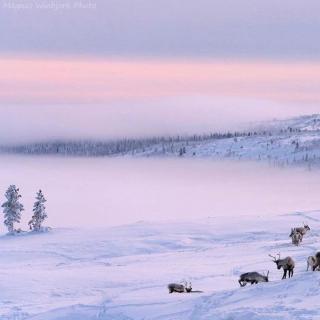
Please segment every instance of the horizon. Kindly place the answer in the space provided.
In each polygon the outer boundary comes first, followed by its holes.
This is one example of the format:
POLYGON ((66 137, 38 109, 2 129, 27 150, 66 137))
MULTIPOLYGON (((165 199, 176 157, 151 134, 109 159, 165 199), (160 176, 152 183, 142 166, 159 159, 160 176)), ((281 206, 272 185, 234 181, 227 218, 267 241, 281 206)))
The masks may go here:
POLYGON ((0 0, 0 162, 2 217, 0 228, 0 278, 1 284, 0 319, 14 320, 109 319, 155 320, 216 319, 320 319, 320 273, 315 270, 320 263, 319 241, 320 187, 320 0, 277 0, 0 0), (268 255, 276 253, 284 259, 277 267, 268 255))
POLYGON ((271 120, 243 123, 243 126, 229 130, 228 128, 215 131, 198 132, 179 134, 150 135, 142 136, 132 136, 128 137, 126 136, 98 138, 91 137, 91 138, 82 137, 76 138, 56 138, 52 137, 47 139, 37 140, 29 140, 16 142, 12 141, 6 144, 0 144, 0 147, 14 147, 38 145, 45 144, 68 143, 109 143, 125 141, 148 141, 156 139, 164 139, 164 143, 169 141, 166 139, 181 139, 191 140, 195 136, 204 140, 211 139, 210 135, 242 134, 246 134, 250 132, 261 132, 267 130, 269 124, 270 130, 274 130, 270 125, 276 122, 288 121, 298 119, 316 117, 320 116, 320 113, 314 113, 312 114, 304 114, 297 116, 286 118, 275 118, 271 120))
POLYGON ((57 1, 52 4, 49 0, 35 1, 9 1, 2 0, 0 14, 1 23, 0 64, 0 117, 7 120, 0 128, 0 143, 13 143, 36 140, 40 136, 46 139, 112 139, 125 136, 134 137, 138 136, 183 135, 195 133, 237 129, 249 122, 281 119, 320 112, 320 44, 316 41, 320 26, 317 13, 320 9, 319 2, 312 0, 306 5, 297 0, 283 2, 250 0, 235 1, 205 0, 196 1, 167 0, 150 4, 148 0, 109 0, 104 2, 81 0, 77 6, 73 0, 57 1))

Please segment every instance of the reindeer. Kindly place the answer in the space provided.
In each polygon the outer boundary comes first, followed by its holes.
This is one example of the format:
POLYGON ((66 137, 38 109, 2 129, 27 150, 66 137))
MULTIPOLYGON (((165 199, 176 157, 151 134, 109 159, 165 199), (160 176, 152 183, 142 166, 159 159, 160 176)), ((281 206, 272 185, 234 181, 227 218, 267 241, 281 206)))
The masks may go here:
MULTIPOLYGON (((313 264, 312 269, 314 271, 318 268, 320 267, 320 252, 317 252, 315 256, 313 258, 315 259, 315 263, 313 264)), ((309 260, 310 256, 308 259, 308 264, 309 262, 309 260)))
POLYGON ((268 270, 267 276, 262 275, 257 272, 251 272, 245 273, 241 275, 239 280, 238 281, 241 287, 247 286, 246 285, 247 283, 256 284, 257 284, 260 282, 266 282, 270 281, 268 279, 269 272, 268 270))
POLYGON ((291 235, 290 235, 292 239, 292 244, 293 244, 297 246, 301 243, 303 238, 302 234, 298 232, 293 229, 292 230, 291 235))
POLYGON ((169 293, 177 292, 180 293, 186 292, 190 293, 192 290, 192 286, 191 282, 189 282, 189 286, 185 280, 183 284, 172 283, 168 284, 168 287, 169 293))
POLYGON ((192 285, 190 281, 188 286, 186 282, 185 285, 185 289, 187 293, 190 293, 192 290, 192 285))
POLYGON ((309 231, 310 231, 310 227, 307 224, 303 223, 303 225, 305 226, 301 227, 292 228, 291 231, 290 237, 292 237, 295 231, 296 232, 297 232, 301 234, 303 238, 303 236, 309 231))
POLYGON ((314 271, 313 268, 317 263, 317 260, 315 256, 309 256, 307 260, 307 270, 308 272, 310 266, 310 269, 314 271))
POLYGON ((279 271, 282 267, 284 272, 282 279, 286 279, 287 272, 289 271, 289 278, 293 276, 293 272, 295 265, 294 261, 291 257, 287 257, 283 259, 280 259, 280 253, 278 253, 278 260, 276 257, 269 254, 270 257, 273 258, 272 262, 276 263, 277 267, 277 268, 279 271))

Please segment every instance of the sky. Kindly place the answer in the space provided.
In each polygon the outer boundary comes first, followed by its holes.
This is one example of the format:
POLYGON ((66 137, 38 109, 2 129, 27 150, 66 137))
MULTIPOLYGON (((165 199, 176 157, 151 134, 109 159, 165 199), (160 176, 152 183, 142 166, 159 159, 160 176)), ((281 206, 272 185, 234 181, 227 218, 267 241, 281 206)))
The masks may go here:
POLYGON ((231 57, 298 58, 318 58, 320 53, 320 45, 318 40, 320 24, 319 18, 320 2, 315 0, 204 0, 56 0, 2 0, 2 7, 0 13, 1 28, 0 33, 1 40, 0 49, 8 53, 27 53, 61 55, 66 53, 72 55, 86 54, 97 55, 104 57, 109 55, 130 57, 134 56, 179 57, 183 56, 204 57, 231 57))
POLYGON ((231 129, 246 122, 320 112, 320 43, 318 39, 320 32, 320 1, 276 0, 160 0, 62 0, 58 1, 40 0, 0 0, 0 117, 3 121, 0 130, 0 143, 29 141, 56 138, 98 138, 195 133, 231 129))

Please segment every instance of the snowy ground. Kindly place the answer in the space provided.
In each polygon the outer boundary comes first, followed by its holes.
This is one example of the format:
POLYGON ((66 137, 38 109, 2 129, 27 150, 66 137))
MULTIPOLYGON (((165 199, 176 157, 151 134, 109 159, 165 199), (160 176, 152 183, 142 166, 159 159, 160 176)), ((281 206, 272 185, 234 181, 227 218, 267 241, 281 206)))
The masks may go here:
POLYGON ((226 159, 253 161, 260 161, 268 163, 275 166, 302 166, 310 169, 313 167, 319 167, 320 163, 320 115, 310 115, 296 118, 279 121, 273 121, 252 125, 249 135, 244 136, 219 139, 210 139, 202 141, 193 142, 192 140, 172 143, 167 145, 159 144, 135 152, 135 156, 143 157, 164 156, 175 156, 191 158, 207 158, 219 160, 226 159), (182 147, 185 151, 185 154, 180 154, 182 147))
POLYGON ((2 197, 8 185, 14 182, 19 187, 25 207, 21 227, 25 229, 31 215, 35 192, 41 187, 47 199, 48 225, 53 227, 52 232, 45 234, 26 234, 14 237, 5 235, 2 222, 0 228, 0 320, 114 320, 247 319, 320 319, 320 272, 306 272, 306 258, 320 249, 319 237, 320 227, 319 211, 310 211, 320 207, 320 172, 289 168, 279 169, 260 164, 181 159, 110 159, 0 156, 0 190, 2 197), (298 262, 293 280, 280 281, 283 272, 277 271, 268 254, 279 253, 283 256, 290 255, 298 262), (270 269, 270 283, 240 289, 237 281, 240 274, 249 271, 266 272, 270 269), (291 226, 300 226, 304 220, 312 229, 300 247, 293 247, 288 236, 291 226), (192 282, 195 293, 169 295, 166 287, 169 282, 178 282, 184 279, 192 282))
POLYGON ((306 272, 306 259, 320 248, 319 236, 320 230, 319 212, 310 212, 285 214, 266 217, 239 216, 224 218, 203 218, 189 222, 153 223, 142 222, 118 227, 86 229, 55 229, 49 234, 31 234, 14 237, 2 235, 0 239, 0 320, 20 320, 24 319, 41 320, 87 320, 100 319, 104 320, 155 319, 162 320, 197 319, 320 319, 320 272, 306 272), (289 254, 297 262, 293 279, 281 280, 282 272, 278 271, 268 255, 279 253, 284 257, 289 254), (237 281, 240 274, 249 271, 265 272, 270 269, 270 283, 240 288, 237 281), (305 238, 301 246, 296 247, 291 244, 288 235, 291 227, 301 225, 303 220, 310 225, 311 231, 305 238), (168 294, 166 283, 183 280, 191 280, 194 289, 204 292, 185 294, 168 294))
POLYGON ((0 146, 0 153, 38 155, 57 155, 71 157, 77 156, 90 157, 101 157, 136 158, 146 157, 157 158, 195 158, 216 160, 257 161, 279 167, 305 167, 311 169, 320 167, 320 114, 314 114, 283 120, 277 120, 248 124, 244 131, 235 133, 235 128, 229 128, 230 133, 224 132, 223 136, 211 135, 194 137, 190 136, 168 137, 149 139, 144 139, 109 141, 45 141, 32 144, 13 146, 0 146))

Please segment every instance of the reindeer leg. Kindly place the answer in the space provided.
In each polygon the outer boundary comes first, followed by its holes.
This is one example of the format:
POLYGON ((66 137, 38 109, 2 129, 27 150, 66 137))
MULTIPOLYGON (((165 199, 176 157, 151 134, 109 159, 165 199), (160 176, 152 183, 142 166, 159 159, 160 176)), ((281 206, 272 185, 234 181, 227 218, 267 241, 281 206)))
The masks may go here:
POLYGON ((282 279, 286 279, 287 271, 287 269, 285 269, 284 272, 282 279))

